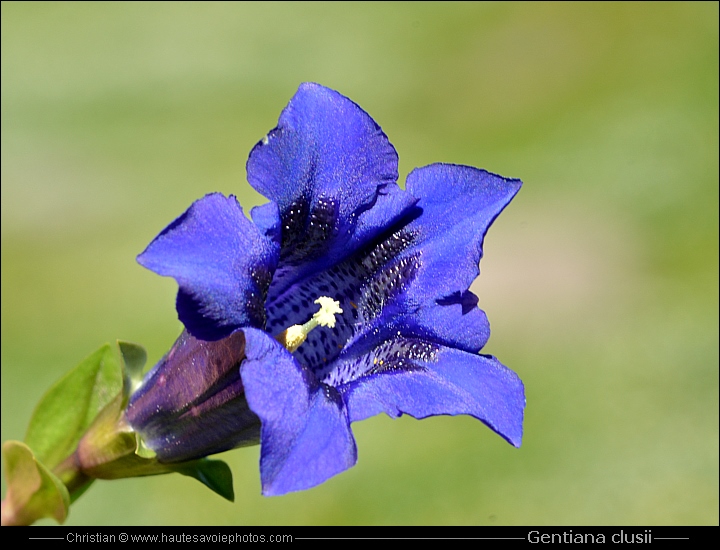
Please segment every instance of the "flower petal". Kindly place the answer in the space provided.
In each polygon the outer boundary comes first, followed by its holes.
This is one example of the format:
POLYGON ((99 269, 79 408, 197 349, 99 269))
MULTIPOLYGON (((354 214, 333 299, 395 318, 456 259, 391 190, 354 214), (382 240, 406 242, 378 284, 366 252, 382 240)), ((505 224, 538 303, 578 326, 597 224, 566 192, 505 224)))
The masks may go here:
POLYGON ((320 271, 336 263, 370 240, 405 213, 417 200, 397 187, 397 153, 375 121, 357 105, 337 92, 313 83, 304 83, 281 114, 277 127, 254 147, 247 162, 248 180, 253 187, 279 206, 282 220, 282 265, 273 282, 273 293, 278 294, 304 275, 320 271))
POLYGON ((177 310, 180 319, 193 336, 205 340, 218 340, 242 326, 265 327, 265 298, 279 255, 278 245, 260 232, 256 226, 247 219, 234 196, 226 197, 218 193, 208 195, 197 201, 183 214, 158 235, 138 258, 140 264, 158 274, 175 278, 180 287, 177 298, 177 310))
POLYGON ((310 488, 355 465, 357 454, 344 403, 335 389, 319 383, 310 371, 302 367, 280 344, 263 332, 245 328, 247 358, 242 367, 241 374, 250 407, 261 419, 261 476, 264 494, 270 496, 310 488))
POLYGON ((458 292, 421 307, 414 314, 398 316, 392 325, 406 325, 411 328, 406 330, 406 334, 412 334, 445 345, 473 353, 477 353, 483 348, 490 336, 490 327, 485 312, 477 306, 479 298, 469 290, 463 293, 458 292))
POLYGON ((416 281, 409 292, 413 300, 422 304, 464 293, 479 274, 478 264, 482 256, 482 245, 487 229, 519 190, 522 184, 520 180, 504 178, 473 167, 448 164, 435 164, 411 171, 407 179, 407 190, 420 199, 418 204, 423 214, 408 225, 408 230, 417 236, 415 246, 422 249, 421 267, 418 271, 416 281))
POLYGON ((479 273, 478 265, 482 254, 482 243, 489 226, 519 190, 522 182, 503 178, 472 167, 447 164, 435 164, 412 171, 407 180, 407 190, 420 199, 416 207, 421 213, 372 252, 371 256, 382 256, 371 279, 366 283, 363 304, 371 304, 370 312, 364 315, 366 323, 354 338, 356 342, 366 346, 368 338, 381 341, 399 332, 404 336, 414 336, 474 353, 485 345, 490 333, 486 315, 477 306, 478 299, 468 288, 479 273))
POLYGON ((450 348, 440 347, 432 361, 414 360, 414 368, 387 371, 361 378, 339 389, 347 404, 350 421, 355 422, 383 412, 393 417, 408 414, 418 419, 436 415, 470 415, 482 421, 514 446, 520 446, 522 437, 522 426, 525 401, 523 385, 517 375, 491 356, 477 355, 450 348))
POLYGON ((260 231, 266 236, 275 242, 279 247, 281 243, 281 220, 279 210, 277 204, 273 202, 269 202, 263 205, 251 208, 251 218, 260 231))
POLYGON ((373 345, 367 342, 377 342, 390 339, 400 334, 404 337, 415 337, 432 342, 474 353, 478 352, 483 348, 490 336, 490 327, 485 312, 477 307, 478 299, 472 292, 468 291, 442 298, 413 310, 413 302, 404 297, 407 301, 403 304, 388 304, 378 315, 356 338, 352 345, 373 345))

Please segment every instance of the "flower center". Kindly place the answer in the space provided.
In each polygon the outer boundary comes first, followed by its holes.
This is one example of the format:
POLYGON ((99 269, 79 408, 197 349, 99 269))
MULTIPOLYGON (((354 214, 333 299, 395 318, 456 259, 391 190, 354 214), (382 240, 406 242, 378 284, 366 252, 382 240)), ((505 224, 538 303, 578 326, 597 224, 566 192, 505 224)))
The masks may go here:
POLYGON ((314 314, 310 320, 301 325, 293 325, 288 328, 276 336, 276 340, 280 342, 289 352, 293 353, 306 339, 308 334, 315 328, 319 326, 334 328, 336 322, 335 315, 343 313, 339 303, 331 298, 325 296, 321 296, 313 302, 320 305, 320 309, 314 314))

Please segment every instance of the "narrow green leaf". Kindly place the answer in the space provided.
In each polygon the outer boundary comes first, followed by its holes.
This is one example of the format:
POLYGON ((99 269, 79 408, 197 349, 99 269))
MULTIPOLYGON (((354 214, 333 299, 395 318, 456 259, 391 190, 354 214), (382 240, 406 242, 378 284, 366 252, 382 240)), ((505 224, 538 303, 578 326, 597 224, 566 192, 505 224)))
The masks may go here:
POLYGON ((38 404, 30 421, 25 441, 34 451, 36 456, 51 470, 73 452, 80 439, 100 411, 122 391, 123 381, 122 370, 116 353, 110 345, 106 344, 83 361, 55 384, 45 395, 38 404))
POLYGON ((195 478, 217 494, 233 503, 234 501, 234 493, 232 477, 232 473, 229 467, 225 462, 218 460, 214 460, 206 458, 178 465, 176 471, 184 475, 195 478))
POLYGON ((128 396, 134 392, 139 386, 142 381, 143 375, 143 369, 147 360, 147 353, 143 347, 133 343, 118 340, 117 344, 124 362, 124 373, 126 386, 125 390, 128 396))
POLYGON ((7 483, 6 499, 3 503, 2 515, 3 525, 29 525, 44 517, 51 517, 60 523, 65 522, 70 504, 70 498, 67 490, 63 483, 35 458, 30 448, 22 442, 16 441, 6 441, 1 448, 5 462, 5 472, 7 483))
POLYGON ((151 460, 156 458, 156 454, 151 448, 147 447, 145 443, 139 434, 135 433, 136 441, 136 447, 135 454, 139 457, 151 460))

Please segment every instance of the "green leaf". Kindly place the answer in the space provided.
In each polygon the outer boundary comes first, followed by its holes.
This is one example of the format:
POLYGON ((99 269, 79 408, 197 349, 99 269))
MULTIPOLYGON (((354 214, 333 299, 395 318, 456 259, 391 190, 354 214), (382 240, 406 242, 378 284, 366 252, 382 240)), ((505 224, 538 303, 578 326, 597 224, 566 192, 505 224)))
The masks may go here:
POLYGON ((146 446, 144 441, 139 434, 135 433, 136 441, 136 447, 135 454, 142 458, 150 459, 155 459, 157 455, 153 450, 146 446))
POLYGON ((37 460, 28 446, 18 441, 6 441, 1 448, 5 462, 5 472, 7 483, 6 499, 3 501, 2 520, 3 525, 29 525, 44 517, 51 517, 60 523, 65 522, 70 504, 70 498, 67 490, 63 483, 46 468, 42 463, 37 460))
POLYGON ((186 463, 179 464, 174 468, 177 472, 187 476, 195 478, 217 494, 233 503, 234 501, 234 494, 232 477, 232 473, 229 467, 225 462, 218 460, 214 460, 206 458, 186 463))
POLYGON ((34 450, 35 454, 48 468, 52 469, 73 453, 80 439, 101 410, 121 392, 123 387, 123 374, 117 354, 107 343, 83 361, 60 380, 46 393, 37 406, 31 419, 25 439, 26 443, 34 450))
POLYGON ((125 391, 128 397, 138 388, 142 381, 143 377, 143 368, 147 360, 147 353, 143 347, 133 343, 118 340, 117 344, 124 362, 125 391))

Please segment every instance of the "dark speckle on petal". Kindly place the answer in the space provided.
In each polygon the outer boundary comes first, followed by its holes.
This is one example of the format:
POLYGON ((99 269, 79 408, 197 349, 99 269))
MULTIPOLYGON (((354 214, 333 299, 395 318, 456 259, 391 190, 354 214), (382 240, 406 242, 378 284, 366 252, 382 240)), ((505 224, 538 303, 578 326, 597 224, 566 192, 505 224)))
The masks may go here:
POLYGON ((418 365, 418 361, 425 363, 435 362, 439 347, 435 344, 415 338, 408 338, 399 336, 394 339, 385 341, 369 352, 355 358, 338 361, 337 367, 328 373, 322 381, 333 386, 337 386, 355 380, 361 376, 401 371, 422 370, 423 366, 418 365))

